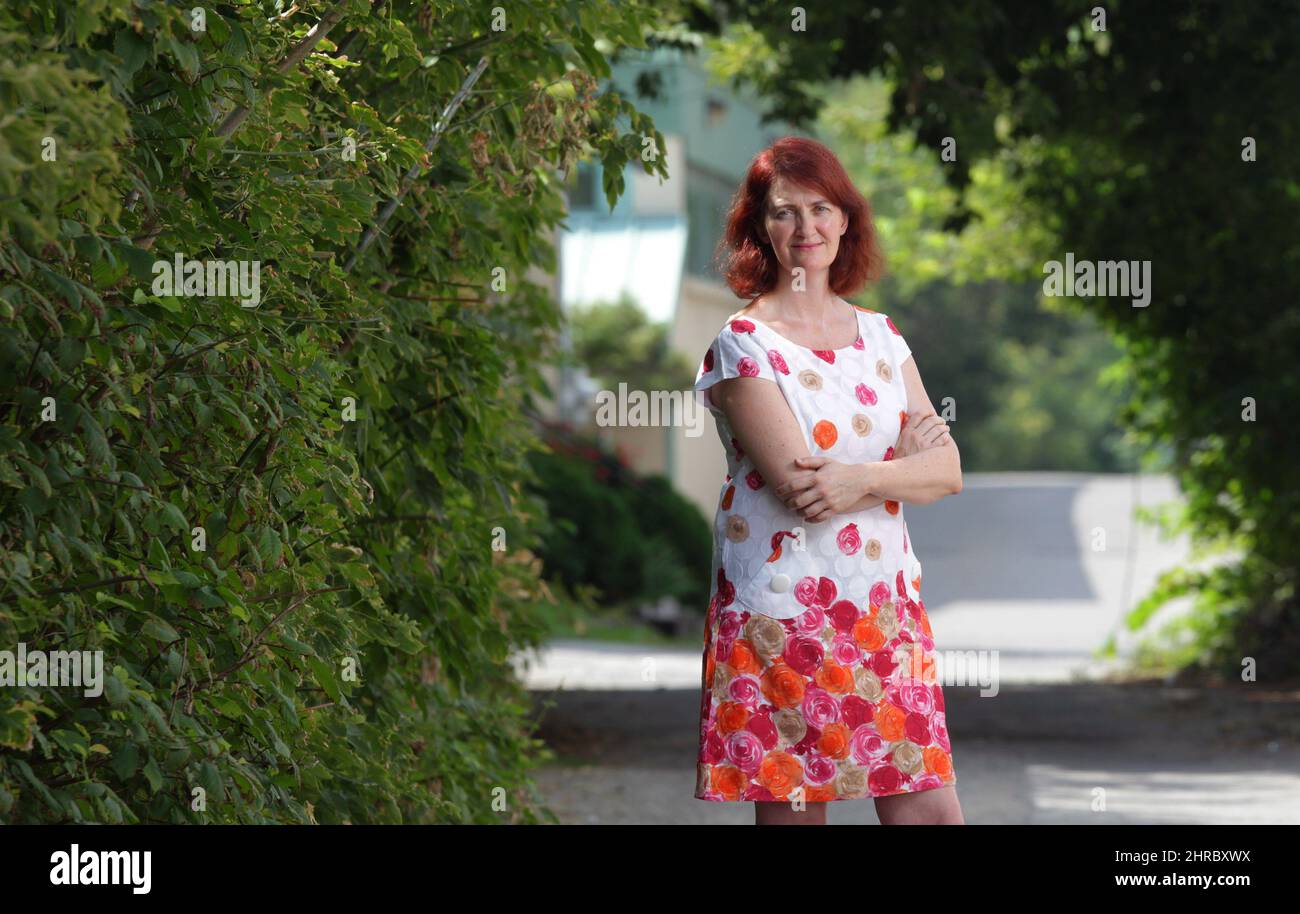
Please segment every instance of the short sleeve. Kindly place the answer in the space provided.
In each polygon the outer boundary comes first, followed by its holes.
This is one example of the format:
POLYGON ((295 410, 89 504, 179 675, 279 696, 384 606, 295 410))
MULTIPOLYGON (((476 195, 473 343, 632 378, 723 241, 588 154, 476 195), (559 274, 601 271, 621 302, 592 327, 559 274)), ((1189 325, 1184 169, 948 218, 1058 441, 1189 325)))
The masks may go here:
POLYGON ((888 331, 888 337, 896 366, 901 369, 903 363, 911 353, 910 348, 899 330, 889 316, 881 315, 888 331))
POLYGON ((776 382, 773 359, 758 337, 758 330, 753 322, 741 318, 730 321, 719 333, 710 345, 701 364, 694 386, 695 396, 700 405, 714 409, 706 391, 719 381, 737 377, 757 377, 776 382))

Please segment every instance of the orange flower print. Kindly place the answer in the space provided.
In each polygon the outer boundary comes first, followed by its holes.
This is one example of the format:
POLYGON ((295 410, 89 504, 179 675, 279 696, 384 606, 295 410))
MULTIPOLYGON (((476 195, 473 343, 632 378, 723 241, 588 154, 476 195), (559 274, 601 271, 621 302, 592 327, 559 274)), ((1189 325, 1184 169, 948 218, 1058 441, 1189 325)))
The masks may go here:
POLYGON ((853 638, 864 650, 871 651, 881 650, 886 641, 884 634, 870 616, 863 616, 855 622, 852 631, 853 638))
POLYGON ((876 712, 875 722, 877 731, 884 740, 891 742, 902 741, 906 736, 906 713, 900 708, 885 701, 876 712))
POLYGON ((730 510, 734 497, 736 489, 735 485, 729 485, 723 496, 721 506, 723 510, 730 510))
POLYGON ((937 745, 924 749, 922 754, 926 771, 936 774, 944 781, 949 781, 953 779, 953 769, 950 755, 937 745))
POLYGON ((820 420, 815 424, 813 432, 813 437, 816 444, 823 449, 828 449, 832 447, 838 438, 838 433, 834 424, 827 420, 820 420))
POLYGON ((852 672, 849 668, 828 660, 824 662, 820 670, 815 674, 814 679, 817 685, 829 692, 839 694, 845 694, 851 692, 854 687, 854 680, 852 672))
POLYGON ((778 750, 768 753, 761 762, 755 781, 769 790, 773 796, 779 799, 786 799, 792 791, 803 783, 804 778, 802 763, 788 752, 778 750))
POLYGON ((849 743, 851 732, 845 724, 837 722, 826 726, 817 742, 817 751, 830 758, 837 759, 845 758, 849 752, 849 743))
POLYGON ((717 725, 720 733, 727 735, 745 727, 751 717, 751 713, 742 703, 731 701, 724 701, 719 704, 717 710, 717 725))
POLYGON ((836 799, 836 794, 833 785, 822 785, 818 786, 807 786, 805 792, 805 801, 808 803, 821 802, 828 802, 836 799))
POLYGON ((887 512, 892 515, 897 515, 900 509, 899 502, 892 500, 886 500, 884 506, 887 512))
POLYGON ((761 679, 763 693, 770 703, 779 708, 788 708, 797 707, 804 697, 805 683, 803 676, 783 661, 777 661, 764 672, 761 679))
POLYGON ((742 771, 735 767, 727 765, 716 765, 711 768, 710 779, 710 787, 728 800, 739 801, 748 785, 748 779, 742 771))
POLYGON ((737 673, 747 673, 758 675, 762 669, 761 662, 753 646, 748 640, 741 638, 733 642, 731 651, 726 661, 737 673))

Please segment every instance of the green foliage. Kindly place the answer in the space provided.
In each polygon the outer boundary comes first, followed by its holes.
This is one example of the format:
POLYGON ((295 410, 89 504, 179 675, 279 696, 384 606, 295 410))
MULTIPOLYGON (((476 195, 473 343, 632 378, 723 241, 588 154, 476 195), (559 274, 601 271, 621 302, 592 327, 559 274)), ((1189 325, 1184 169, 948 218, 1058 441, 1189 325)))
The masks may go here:
POLYGON ((531 457, 537 480, 536 492, 546 501, 548 517, 553 525, 539 550, 547 576, 557 578, 572 591, 588 586, 596 587, 607 603, 655 602, 662 597, 674 597, 687 607, 707 604, 712 551, 710 526, 697 507, 675 491, 669 481, 661 477, 638 477, 628 468, 590 443, 555 439, 549 452, 535 452, 531 457))
POLYGON ((531 554, 542 504, 523 489, 536 439, 525 417, 558 323, 555 307, 526 271, 555 266, 549 236, 563 215, 558 175, 584 156, 618 157, 650 135, 664 149, 652 124, 617 96, 593 89, 607 71, 599 46, 638 45, 649 10, 637 3, 510 7, 504 30, 493 30, 492 10, 469 2, 371 4, 368 0, 208 6, 205 30, 193 30, 190 7, 140 0, 32 1, 0 11, 0 649, 104 651, 103 697, 62 686, 0 687, 0 820, 12 822, 488 822, 534 820, 540 815, 526 770, 539 753, 507 655, 543 635, 530 603, 538 586, 531 554), (155 293, 153 262, 185 258, 260 263, 261 304, 246 309, 233 297, 155 293), (344 265, 410 169, 416 179, 376 243, 348 271, 344 265), (485 73, 433 146, 434 124, 480 55, 489 58, 485 73), (306 54, 281 66, 299 42, 318 40, 306 54))
MULTIPOLYGON (((1079 300, 1123 346, 1122 368, 1133 394, 1120 416, 1141 447, 1166 449, 1187 501, 1190 530, 1199 544, 1240 548, 1235 567, 1179 582, 1197 601, 1199 661, 1239 677, 1241 657, 1254 657, 1262 678, 1300 674, 1300 463, 1294 460, 1292 416, 1299 400, 1300 292, 1300 123, 1293 115, 1300 91, 1300 3, 1216 4, 1190 0, 1140 0, 1102 9, 1106 29, 1091 8, 1063 0, 1032 4, 985 0, 921 4, 872 0, 840 6, 835 16, 808 16, 806 32, 791 34, 788 8, 758 0, 721 0, 695 24, 721 31, 723 21, 738 22, 747 67, 732 69, 773 99, 770 113, 798 122, 812 121, 826 80, 879 71, 894 85, 887 122, 937 154, 948 136, 957 140, 958 157, 943 166, 953 189, 970 190, 976 165, 997 158, 1016 187, 1019 219, 1051 230, 1051 257, 1150 262, 1154 287, 1150 306, 1135 308, 1126 296, 1079 300)), ((960 230, 975 214, 958 203, 948 222, 960 230)), ((1041 259, 1026 276, 1042 282, 1041 259)), ((1161 600, 1180 588, 1161 587, 1161 600)))
POLYGON ((574 308, 568 318, 571 326, 574 357, 607 389, 617 391, 620 382, 627 384, 629 390, 651 391, 688 389, 693 385, 695 367, 687 358, 671 349, 667 324, 651 322, 643 310, 625 294, 618 302, 574 308))

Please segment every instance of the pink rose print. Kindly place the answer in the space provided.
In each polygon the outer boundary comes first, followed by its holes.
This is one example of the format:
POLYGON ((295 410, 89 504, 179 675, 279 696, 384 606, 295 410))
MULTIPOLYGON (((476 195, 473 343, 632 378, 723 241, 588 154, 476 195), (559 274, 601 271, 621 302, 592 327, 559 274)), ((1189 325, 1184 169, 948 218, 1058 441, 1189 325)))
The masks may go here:
POLYGON ((931 685, 932 696, 937 714, 945 711, 944 699, 942 691, 939 685, 936 683, 931 685))
POLYGON ((784 653, 785 663, 804 676, 813 676, 822 665, 824 658, 824 646, 820 641, 809 637, 795 637, 787 642, 784 653))
POLYGON ((796 631, 801 634, 819 636, 825 626, 825 614, 820 606, 814 605, 794 619, 796 631))
POLYGON ((836 722, 839 718, 839 706, 832 694, 821 688, 813 686, 807 689, 804 696, 801 708, 805 719, 809 725, 822 729, 828 724, 836 722))
POLYGON ((861 546, 861 541, 856 524, 850 523, 843 527, 837 535, 837 544, 841 551, 846 555, 851 555, 856 553, 861 546))
POLYGON ((894 449, 891 445, 886 451, 882 459, 886 461, 893 459, 894 453, 894 449))
POLYGON ((849 742, 850 755, 859 765, 867 766, 876 760, 882 758, 889 750, 888 745, 883 738, 870 727, 860 726, 854 730, 849 742))
POLYGON ((835 353, 831 350, 812 350, 818 357, 830 364, 834 364, 835 360, 835 353))
POLYGON ((851 667, 857 665, 861 660, 861 649, 851 635, 846 633, 840 633, 834 639, 832 645, 832 657, 840 666, 851 667))
POLYGON ((887 325, 892 332, 897 335, 901 335, 900 331, 896 327, 890 318, 887 315, 885 319, 887 325))
POLYGON ((946 715, 942 712, 936 712, 930 722, 936 744, 943 748, 945 752, 951 752, 951 747, 946 726, 946 715))
POLYGON ((825 607, 830 605, 834 600, 838 592, 835 583, 830 579, 826 577, 819 577, 818 588, 816 603, 821 606, 825 607))
POLYGON ((789 375, 789 369, 787 364, 782 355, 777 350, 773 349, 768 351, 768 355, 769 361, 774 369, 785 375, 789 375))
POLYGON ((707 351, 703 361, 703 372, 707 374, 713 370, 714 364, 714 353, 711 347, 707 351))
POLYGON ((810 784, 819 785, 830 782, 838 772, 833 760, 826 756, 815 752, 808 754, 804 761, 804 768, 805 778, 810 784))
POLYGON ((754 675, 742 674, 733 679, 728 685, 728 694, 731 699, 740 703, 751 710, 757 709, 763 697, 760 682, 754 675))
POLYGON ((855 388, 855 392, 859 401, 863 404, 872 406, 876 405, 878 401, 878 397, 874 390, 864 383, 858 383, 855 388))
POLYGON ((839 600, 828 610, 828 615, 834 628, 842 633, 850 631, 861 615, 857 607, 850 600, 839 600))
POLYGON ((898 570, 896 578, 896 586, 899 597, 906 597, 906 590, 904 574, 902 570, 898 570))
POLYGON ((936 774, 928 772, 913 778, 913 791, 920 791, 938 788, 944 786, 943 780, 936 774))
POLYGON ((754 490, 758 490, 765 484, 762 476, 757 469, 753 469, 750 473, 746 475, 746 482, 750 489, 754 490))
POLYGON ((817 593, 817 580, 810 576, 805 576, 795 585, 794 594, 797 601, 804 606, 812 606, 815 600, 817 593))
POLYGON ((859 339, 854 342, 852 347, 856 350, 864 350, 865 342, 863 338, 859 337, 859 339))
POLYGON ((871 723, 874 719, 874 709, 870 702, 855 694, 846 696, 841 703, 841 717, 843 722, 853 730, 857 730, 860 725, 871 723))
POLYGON ((740 377, 757 377, 759 374, 759 368, 757 362, 750 357, 746 356, 741 358, 737 364, 737 370, 740 377))
POLYGON ((741 770, 748 774, 752 774, 758 770, 764 751, 761 741, 754 733, 742 729, 731 734, 725 741, 725 748, 727 760, 741 770))
POLYGON ((879 581, 872 586, 869 592, 869 597, 870 603, 876 606, 880 606, 889 600, 889 593, 888 586, 883 581, 879 581))
POLYGON ((764 750, 770 750, 776 746, 779 738, 778 732, 770 717, 769 711, 754 715, 746 724, 745 729, 754 734, 759 740, 764 750))
POLYGON ((873 796, 900 792, 903 787, 903 774, 891 764, 883 763, 872 769, 868 776, 868 784, 870 792, 873 796))
POLYGON ((737 319, 730 322, 730 329, 736 333, 753 333, 756 328, 752 322, 742 319, 737 319))

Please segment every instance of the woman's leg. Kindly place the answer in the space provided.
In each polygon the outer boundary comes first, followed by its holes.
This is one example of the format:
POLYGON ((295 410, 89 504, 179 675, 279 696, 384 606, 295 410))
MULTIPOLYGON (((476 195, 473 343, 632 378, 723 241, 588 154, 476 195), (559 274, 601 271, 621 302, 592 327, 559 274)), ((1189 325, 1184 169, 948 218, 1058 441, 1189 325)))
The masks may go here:
POLYGON ((966 824, 954 785, 917 792, 876 798, 875 804, 878 817, 882 825, 933 825, 948 824, 955 825, 966 824))
POLYGON ((796 811, 794 802, 761 802, 755 801, 755 825, 826 825, 826 802, 806 802, 802 810, 796 811))

